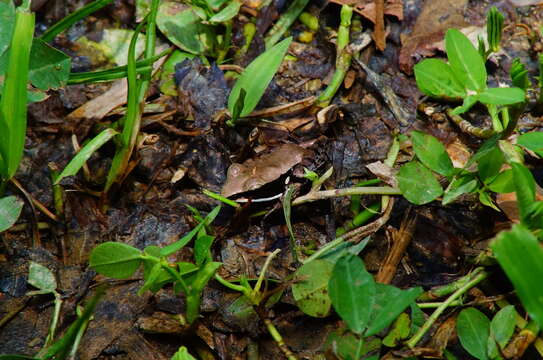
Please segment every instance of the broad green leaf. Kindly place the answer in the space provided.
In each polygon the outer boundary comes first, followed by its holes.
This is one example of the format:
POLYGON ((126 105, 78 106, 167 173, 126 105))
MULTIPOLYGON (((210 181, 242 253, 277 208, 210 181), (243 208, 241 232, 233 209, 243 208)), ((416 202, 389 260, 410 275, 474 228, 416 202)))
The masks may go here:
POLYGON ((29 80, 37 88, 42 90, 57 89, 65 86, 70 74, 71 64, 71 58, 61 51, 54 48, 36 37, 33 42, 30 55, 29 74, 29 80))
POLYGON ((368 324, 375 300, 376 288, 373 276, 367 272, 361 259, 357 256, 349 254, 338 260, 334 268, 328 285, 330 297, 335 310, 353 332, 360 334, 364 331, 368 324))
POLYGON ((510 168, 498 174, 495 178, 491 183, 487 185, 490 190, 497 193, 509 193, 515 191, 515 186, 513 172, 510 168))
POLYGON ((369 325, 364 335, 369 336, 375 335, 388 326, 424 291, 419 287, 403 290, 399 289, 393 286, 377 283, 376 286, 376 295, 375 300, 370 317, 369 325))
POLYGON ((366 246, 369 242, 371 238, 369 235, 357 244, 355 244, 352 242, 344 242, 319 256, 319 259, 324 260, 333 264, 334 264, 342 257, 348 254, 358 255, 366 246))
POLYGON ((103 145, 109 141, 113 137, 119 133, 110 128, 104 130, 99 134, 91 140, 84 146, 80 150, 72 159, 67 165, 64 169, 57 177, 54 184, 58 184, 63 178, 76 175, 81 168, 91 156, 95 152, 103 145))
POLYGON ((493 200, 491 196, 488 192, 484 190, 480 190, 479 193, 479 201, 484 205, 490 207, 499 212, 500 210, 496 205, 493 200))
POLYGON ((493 149, 479 159, 478 164, 478 174, 480 179, 486 184, 492 181, 498 174, 505 160, 504 156, 499 147, 494 147, 493 149))
POLYGON ((405 339, 409 336, 411 324, 410 320, 409 315, 405 313, 401 313, 394 322, 394 323, 391 329, 383 340, 383 345, 390 347, 396 347, 401 340, 405 339))
POLYGON ((414 151, 418 158, 425 166, 438 173, 445 176, 451 176, 454 171, 453 165, 442 143, 434 137, 430 135, 417 131, 411 131, 411 137, 414 151))
POLYGON ((167 246, 161 249, 161 256, 168 256, 174 253, 182 248, 189 243, 192 238, 205 226, 210 224, 215 218, 218 214, 221 208, 220 206, 216 206, 206 217, 203 221, 199 223, 196 227, 178 241, 167 246))
POLYGON ((44 266, 35 262, 31 262, 29 268, 28 283, 33 286, 41 290, 44 290, 48 292, 54 292, 57 287, 57 283, 54 275, 51 270, 44 266))
POLYGON ((442 203, 444 206, 452 202, 456 199, 463 194, 470 193, 476 190, 478 186, 478 183, 476 179, 473 179, 473 177, 468 175, 455 178, 449 185, 446 189, 443 196, 442 203))
POLYGON ((468 95, 468 96, 464 98, 462 105, 455 108, 452 112, 453 115, 458 115, 462 114, 466 112, 479 100, 479 95, 477 94, 473 94, 475 95, 468 95))
POLYGON ((23 201, 15 196, 9 196, 0 198, 0 233, 8 229, 13 226, 19 217, 23 207, 24 203, 23 201))
POLYGON ((127 244, 116 242, 106 242, 93 249, 90 256, 89 265, 97 272, 105 276, 120 279, 126 279, 133 275, 135 271, 139 268, 142 262, 142 255, 141 251, 127 244))
POLYGON ((501 134, 497 134, 486 140, 483 144, 477 151, 474 155, 472 155, 464 167, 464 168, 468 168, 473 164, 478 161, 489 152, 493 150, 494 147, 498 145, 498 142, 501 137, 501 134))
POLYGON ((292 36, 280 42, 260 55, 248 65, 236 82, 229 96, 228 103, 228 109, 232 114, 234 111, 234 107, 237 102, 241 89, 246 91, 243 110, 241 111, 240 116, 246 116, 254 110, 272 79, 281 64, 290 44, 292 41, 292 36))
POLYGON ((501 349, 504 349, 514 332, 516 323, 516 318, 517 314, 513 305, 508 305, 501 309, 494 317, 491 321, 490 328, 492 338, 497 342, 501 349))
POLYGON ((456 29, 449 29, 446 34, 445 39, 445 44, 448 60, 455 76, 459 81, 467 90, 480 91, 486 87, 486 81, 487 75, 484 62, 479 53, 468 38, 463 33, 456 29))
POLYGON ((15 17, 15 9, 14 5, 12 1, 0 1, 0 24, 3 24, 0 27, 0 55, 2 55, 9 47, 14 27, 15 17))
POLYGON ((513 176, 515 185, 515 189, 517 197, 517 204, 519 209, 519 213, 522 221, 525 222, 529 219, 530 211, 531 206, 535 200, 535 181, 533 176, 529 170, 524 165, 513 162, 511 165, 513 172, 513 176))
POLYGON ((246 296, 242 295, 237 298, 232 302, 221 309, 221 314, 223 319, 228 319, 228 323, 240 326, 242 328, 249 328, 259 319, 252 302, 246 296))
POLYGON ((301 266, 296 272, 295 277, 295 282, 292 286, 292 292, 298 306, 304 313, 314 317, 324 317, 328 315, 331 305, 331 301, 328 292, 328 284, 335 264, 324 260, 317 259, 301 266))
POLYGON ((543 132, 535 131, 537 132, 532 132, 524 134, 519 136, 517 140, 517 144, 522 146, 534 152, 541 157, 543 157, 543 132))
POLYGON ((522 89, 514 87, 510 88, 488 88, 479 94, 479 101, 484 104, 503 105, 509 105, 517 103, 525 102, 525 93, 522 89))
POLYGON ((181 346, 177 352, 172 356, 171 360, 196 360, 188 351, 186 347, 182 346, 181 346))
POLYGON ((486 316, 478 310, 474 308, 468 308, 461 311, 458 317, 456 326, 459 339, 463 347, 473 356, 481 360, 488 360, 487 349, 490 332, 490 322, 486 316))
POLYGON ((425 204, 434 200, 441 195, 443 191, 439 183, 430 170, 417 161, 412 161, 402 166, 398 174, 399 187, 402 192, 402 195, 409 201, 417 205, 425 204))
POLYGON ((425 59, 414 66, 414 72, 418 88, 426 95, 439 98, 456 99, 464 98, 466 96, 466 92, 464 88, 455 77, 450 66, 441 60, 437 59, 425 59))
POLYGON ((238 14, 242 4, 242 2, 238 0, 232 0, 228 5, 219 12, 213 16, 209 19, 209 22, 219 23, 224 22, 230 20, 236 16, 238 14))
POLYGON ((211 261, 212 259, 211 253, 210 249, 214 239, 214 237, 209 235, 201 235, 196 238, 194 246, 194 258, 197 266, 200 266, 206 262, 211 261))
MULTIPOLYGON (((159 268, 159 270, 155 270, 155 266, 156 266, 158 262, 147 259, 143 259, 144 275, 144 279, 148 279, 152 277, 152 282, 146 289, 150 290, 153 293, 155 293, 161 289, 165 284, 175 282, 172 276, 167 270, 162 267, 159 268), (159 272, 157 274, 153 274, 153 271, 159 272)), ((146 254, 149 247, 144 250, 146 254)), ((160 248, 157 247, 159 252, 160 248)), ((141 293, 142 292, 140 288, 141 293)))
POLYGON ((151 268, 151 270, 147 272, 144 276, 145 281, 142 287, 138 291, 138 295, 143 295, 147 290, 151 290, 153 292, 152 288, 156 289, 161 276, 164 272, 160 263, 161 262, 156 262, 151 268))
POLYGON ((217 36, 212 26, 203 24, 201 19, 191 6, 172 1, 161 1, 157 17, 157 25, 161 32, 173 43, 181 49, 197 55, 213 53, 217 36))
MULTIPOLYGON (((360 342, 356 335, 343 329, 339 329, 330 333, 327 338, 324 347, 326 350, 331 352, 340 359, 351 360, 353 359, 353 354, 355 354, 360 344, 360 342)), ((367 360, 372 360, 374 357, 369 358, 364 355, 370 352, 374 352, 380 349, 381 345, 381 342, 379 338, 374 337, 372 338, 368 338, 363 340, 362 348, 360 352, 363 357, 360 359, 367 360)))
POLYGON ((540 327, 543 326, 543 287, 541 287, 541 280, 543 277, 543 250, 538 240, 527 228, 522 225, 514 225, 511 231, 501 232, 491 245, 491 247, 498 262, 516 289, 517 294, 529 315, 538 323, 540 327))

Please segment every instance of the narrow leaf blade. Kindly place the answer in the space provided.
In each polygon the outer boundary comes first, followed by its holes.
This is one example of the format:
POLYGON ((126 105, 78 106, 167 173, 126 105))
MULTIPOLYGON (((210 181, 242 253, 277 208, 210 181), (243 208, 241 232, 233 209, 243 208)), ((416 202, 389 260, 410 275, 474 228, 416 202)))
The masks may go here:
POLYGON ((292 36, 280 42, 257 57, 243 72, 236 82, 232 90, 228 100, 228 108, 231 114, 234 112, 234 107, 240 94, 241 89, 245 89, 246 93, 243 110, 241 111, 240 116, 245 116, 252 112, 257 105, 265 91, 282 62, 285 55, 292 40, 292 36))

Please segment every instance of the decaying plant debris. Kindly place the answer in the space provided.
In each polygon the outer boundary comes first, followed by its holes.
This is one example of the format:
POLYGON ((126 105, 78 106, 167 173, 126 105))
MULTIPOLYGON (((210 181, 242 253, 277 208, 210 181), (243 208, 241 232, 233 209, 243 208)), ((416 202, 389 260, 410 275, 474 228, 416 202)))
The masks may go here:
MULTIPOLYGON (((363 336, 365 356, 384 359, 454 356, 469 360, 473 354, 456 333, 457 320, 462 324, 480 314, 460 313, 466 303, 478 307, 490 321, 508 299, 521 315, 534 315, 523 307, 494 259, 489 259, 488 243, 500 232, 528 218, 513 190, 497 196, 482 176, 473 179, 483 184, 479 192, 467 191, 447 202, 447 190, 453 175, 439 172, 420 159, 415 172, 425 167, 444 194, 416 204, 398 181, 409 170, 400 166, 415 163, 421 147, 437 139, 450 159, 451 169, 478 168, 469 159, 483 144, 482 129, 492 129, 492 118, 480 102, 455 123, 451 110, 456 106, 422 94, 413 75, 415 64, 430 56, 446 59, 444 39, 447 29, 456 28, 474 40, 486 33, 488 2, 462 0, 308 1, 303 13, 318 24, 296 17, 288 31, 273 41, 281 18, 293 1, 240 1, 237 15, 223 23, 201 22, 198 42, 172 42, 170 18, 192 9, 179 1, 167 0, 158 11, 158 52, 165 56, 144 68, 149 79, 142 105, 132 108, 130 79, 82 84, 75 75, 70 83, 44 91, 45 100, 28 104, 28 126, 23 160, 5 195, 15 195, 27 201, 17 224, 0 234, 0 354, 35 354, 43 348, 54 313, 54 294, 62 299, 57 335, 63 334, 76 319, 77 307, 89 302, 101 284, 108 286, 95 308, 74 359, 170 359, 182 345, 201 359, 347 359, 363 353, 354 347, 363 336), (117 281, 88 266, 92 251, 101 244, 119 242, 141 251, 142 258, 159 249, 168 249, 198 225, 199 232, 192 235, 211 241, 205 252, 188 241, 175 252, 152 253, 166 266, 219 263, 200 293, 194 320, 186 316, 190 301, 172 284, 140 291, 151 270, 146 268, 117 281), (346 267, 359 266, 358 253, 364 264, 357 272, 376 276, 370 285, 398 298, 409 295, 431 305, 396 316, 390 327, 371 333, 374 318, 355 331, 325 281, 319 288, 318 277, 330 279, 342 250, 346 267), (286 54, 255 107, 248 110, 252 96, 238 89, 234 101, 230 96, 244 71, 267 50, 280 53, 282 45, 286 54), (118 157, 123 123, 135 110, 142 117, 122 174, 108 173, 118 157), (78 151, 106 129, 113 129, 75 176, 57 177, 78 151), (54 274, 56 289, 30 297, 29 263, 42 265, 54 274), (427 317, 463 284, 472 280, 472 289, 440 312, 424 330, 427 317), (308 297, 298 285, 309 279, 318 285, 308 297), (323 96, 334 83, 339 69, 344 71, 331 98, 323 96), (231 29, 231 45, 224 49, 218 39, 231 29), (341 20, 347 6, 354 12, 347 23, 341 20), (212 224, 204 219, 221 204, 212 224), (430 291, 450 287, 447 295, 430 291), (325 265, 322 254, 334 259, 325 265), (345 28, 348 42, 342 45, 345 28)), ((542 6, 504 0, 492 4, 506 17, 500 49, 485 58, 489 89, 513 85, 509 73, 514 58, 521 59, 527 78, 535 84, 540 68, 542 6)), ((146 1, 115 1, 54 38, 50 44, 71 56, 72 73, 113 67, 114 60, 102 54, 106 29, 135 29, 146 1)), ((37 14, 36 36, 81 5, 75 1, 32 2, 37 14)), ((502 354, 509 358, 537 358, 543 343, 535 331, 525 335, 518 328, 502 354)), ((541 131, 541 104, 530 89, 511 141, 520 134, 541 131)), ((523 157, 537 183, 541 184, 541 151, 525 146, 523 157)), ((512 168, 502 157, 495 175, 512 168)), ((531 200, 543 198, 538 184, 531 200)))

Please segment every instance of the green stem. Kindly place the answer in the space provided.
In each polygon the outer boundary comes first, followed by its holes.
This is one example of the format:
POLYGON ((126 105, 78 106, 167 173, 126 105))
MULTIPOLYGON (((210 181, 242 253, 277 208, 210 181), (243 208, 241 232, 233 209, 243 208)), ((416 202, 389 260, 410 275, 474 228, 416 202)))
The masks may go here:
POLYGON ((240 285, 237 285, 230 282, 221 277, 218 273, 215 273, 214 278, 220 283, 224 286, 230 289, 241 293, 246 296, 249 300, 251 300, 252 294, 252 290, 240 285))
POLYGON ((326 89, 322 92, 317 100, 316 104, 321 107, 324 107, 328 105, 341 85, 350 66, 351 65, 352 55, 347 47, 349 43, 350 32, 350 28, 353 11, 352 7, 348 5, 342 5, 340 17, 341 17, 340 24, 338 31, 337 42, 337 47, 336 70, 330 83, 326 89))
POLYGON ((297 360, 297 359, 294 355, 288 348, 284 342, 284 341, 281 335, 275 327, 270 319, 266 318, 264 321, 266 325, 268 331, 274 340, 287 358, 289 360, 297 360))
POLYGON ((426 321, 423 325, 417 332, 406 344, 409 348, 414 348, 424 335, 430 328, 444 311, 445 311, 447 307, 470 289, 486 278, 489 274, 482 268, 477 268, 471 275, 471 279, 456 291, 434 311, 430 317, 426 321))
POLYGON ((266 49, 268 49, 275 45, 287 30, 298 17, 305 7, 308 4, 309 0, 294 0, 286 11, 281 17, 275 24, 268 34, 265 39, 265 45, 266 49))
MULTIPOLYGON (((127 66, 125 65, 110 69, 98 71, 78 73, 72 73, 67 83, 69 85, 89 83, 92 82, 109 81, 121 78, 127 77, 127 66)), ((136 63, 136 71, 138 75, 140 75, 147 71, 152 70, 152 64, 161 58, 171 53, 174 49, 173 47, 165 50, 159 54, 148 59, 141 60, 136 63)))
POLYGON ((211 198, 222 202, 235 208, 239 208, 240 206, 238 203, 233 200, 229 199, 206 189, 203 189, 202 191, 204 195, 205 195, 211 198))
POLYGON ((53 343, 58 322, 60 315, 62 301, 60 297, 60 294, 55 291, 56 292, 53 292, 55 298, 54 303, 54 308, 48 334, 45 340, 44 347, 47 347, 53 343))
POLYGON ((112 2, 114 0, 97 0, 90 3, 78 10, 62 19, 49 28, 48 30, 41 35, 40 39, 46 42, 53 40, 56 36, 70 27, 78 21, 86 17, 92 13, 98 10, 112 2))
POLYGON ((496 132, 492 129, 486 129, 474 126, 466 120, 465 120, 460 116, 452 113, 453 109, 448 109, 447 114, 452 121, 463 131, 469 134, 477 137, 486 139, 492 137, 496 132))
MULTIPOLYGON (((252 292, 256 296, 261 297, 257 295, 260 291, 263 281, 265 277, 265 274, 270 264, 272 259, 280 252, 280 249, 276 249, 268 256, 264 265, 262 269, 256 284, 252 292)), ((258 303, 254 304, 258 306, 258 303)))
POLYGON ((430 289, 417 298, 417 300, 422 302, 427 301, 432 301, 439 298, 449 295, 461 288, 471 281, 474 276, 483 271, 483 268, 477 268, 472 272, 453 282, 434 289, 430 289))
POLYGON ((359 340, 357 346, 356 353, 354 358, 355 360, 359 360, 361 358, 364 341, 364 340, 360 335, 359 340))

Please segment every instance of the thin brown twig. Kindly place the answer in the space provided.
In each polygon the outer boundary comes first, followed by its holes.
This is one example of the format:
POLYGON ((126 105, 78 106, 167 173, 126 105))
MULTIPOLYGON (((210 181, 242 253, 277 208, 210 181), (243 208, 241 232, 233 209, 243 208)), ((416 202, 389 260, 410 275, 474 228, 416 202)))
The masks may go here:
POLYGON ((373 37, 377 47, 381 51, 385 50, 386 45, 385 33, 384 20, 384 0, 374 0, 375 10, 375 17, 373 37))
POLYGON ((416 216, 411 216, 411 208, 409 208, 404 217, 399 230, 392 233, 392 246, 386 257, 383 265, 380 269, 376 277, 376 282, 387 284, 391 282, 396 272, 398 266, 412 237, 415 228, 416 220, 416 216))

